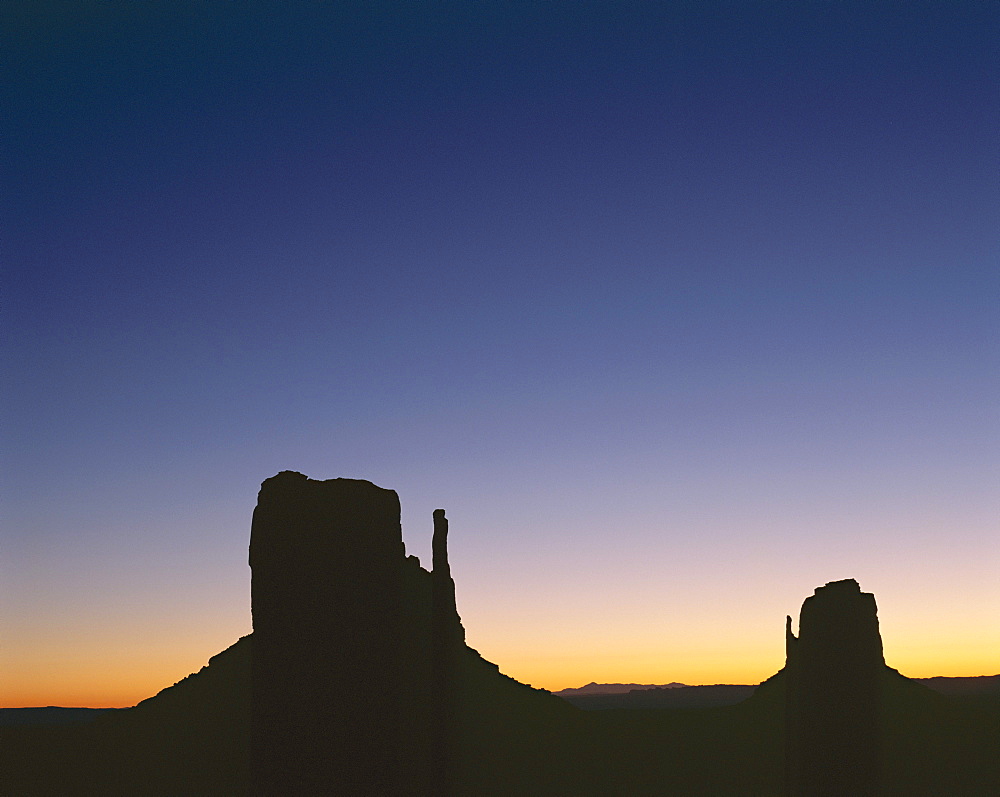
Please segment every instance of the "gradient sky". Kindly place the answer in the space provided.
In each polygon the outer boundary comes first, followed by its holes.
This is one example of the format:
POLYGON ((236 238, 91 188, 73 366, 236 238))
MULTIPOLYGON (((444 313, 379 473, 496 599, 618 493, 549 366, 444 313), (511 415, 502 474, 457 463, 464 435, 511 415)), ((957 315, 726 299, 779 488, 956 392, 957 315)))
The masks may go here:
POLYGON ((852 576, 877 597, 888 663, 910 676, 991 674, 1000 671, 1000 67, 1000 11, 994 2, 467 2, 446 3, 29 3, 4 12, 5 105, 3 365, 0 705, 131 705, 180 679, 250 630, 247 542, 259 482, 281 470, 367 479, 400 493, 407 550, 429 563, 432 509, 444 506, 451 521, 451 561, 469 642, 514 678, 552 690, 593 681, 757 683, 783 665, 784 621, 819 584, 852 576))

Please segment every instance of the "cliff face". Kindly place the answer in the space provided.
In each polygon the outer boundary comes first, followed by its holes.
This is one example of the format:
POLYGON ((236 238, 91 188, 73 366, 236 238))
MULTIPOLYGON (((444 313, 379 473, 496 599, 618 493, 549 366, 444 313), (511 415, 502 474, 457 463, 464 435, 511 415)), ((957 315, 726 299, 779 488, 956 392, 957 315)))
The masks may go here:
POLYGON ((339 784, 340 793, 401 793, 399 757, 403 685, 403 569, 405 560, 397 494, 366 481, 343 479, 316 481, 287 470, 263 482, 252 522, 250 552, 254 638, 252 664, 251 781, 261 795, 328 794, 331 784, 339 784))
POLYGON ((800 614, 798 638, 792 634, 790 617, 786 626, 787 728, 787 756, 789 792, 795 795, 870 795, 877 791, 882 741, 880 731, 883 675, 886 671, 874 595, 862 592, 854 579, 826 583, 804 602, 800 614))

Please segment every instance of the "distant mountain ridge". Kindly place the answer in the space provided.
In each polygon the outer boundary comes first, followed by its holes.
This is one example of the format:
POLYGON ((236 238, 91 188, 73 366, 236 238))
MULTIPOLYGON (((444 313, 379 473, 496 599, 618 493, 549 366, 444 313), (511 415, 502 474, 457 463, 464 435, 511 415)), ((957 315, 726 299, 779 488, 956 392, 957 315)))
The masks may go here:
POLYGON ((966 677, 947 677, 939 676, 927 678, 918 678, 912 679, 937 692, 948 695, 976 695, 993 694, 1000 695, 1000 674, 990 675, 966 677))
POLYGON ((675 682, 660 685, 652 684, 619 683, 601 684, 593 682, 578 688, 566 688, 552 693, 561 697, 588 695, 596 695, 621 694, 639 690, 662 689, 685 687, 686 684, 675 682))
MULTIPOLYGON (((660 685, 624 684, 619 683, 603 684, 592 682, 582 687, 559 690, 552 693, 584 709, 623 708, 686 707, 736 704, 749 697, 758 686, 755 684, 732 684, 688 685, 676 682, 660 685)), ((975 695, 1000 695, 1000 674, 984 676, 910 678, 938 693, 952 696, 975 695)))
POLYGON ((563 699, 580 709, 588 710, 619 709, 648 709, 701 708, 736 705, 750 698, 758 687, 750 685, 707 685, 703 686, 679 686, 664 688, 638 689, 620 693, 596 692, 580 694, 559 695, 563 699))

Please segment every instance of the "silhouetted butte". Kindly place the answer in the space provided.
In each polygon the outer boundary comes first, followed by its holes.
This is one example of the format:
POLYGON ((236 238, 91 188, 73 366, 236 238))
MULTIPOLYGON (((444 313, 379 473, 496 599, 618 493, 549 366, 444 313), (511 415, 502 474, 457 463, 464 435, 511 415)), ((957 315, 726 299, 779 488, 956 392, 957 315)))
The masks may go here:
POLYGON ((359 794, 405 794, 399 759, 402 679, 402 564, 405 559, 400 524, 400 508, 397 494, 366 481, 347 479, 316 481, 287 470, 263 482, 252 522, 250 554, 254 635, 252 670, 251 783, 258 795, 359 794))
POLYGON ((789 793, 798 797, 862 797, 876 793, 879 785, 881 682, 885 667, 874 594, 862 592, 854 579, 826 583, 804 601, 800 614, 798 639, 791 632, 791 617, 786 618, 787 736, 787 777, 789 793))

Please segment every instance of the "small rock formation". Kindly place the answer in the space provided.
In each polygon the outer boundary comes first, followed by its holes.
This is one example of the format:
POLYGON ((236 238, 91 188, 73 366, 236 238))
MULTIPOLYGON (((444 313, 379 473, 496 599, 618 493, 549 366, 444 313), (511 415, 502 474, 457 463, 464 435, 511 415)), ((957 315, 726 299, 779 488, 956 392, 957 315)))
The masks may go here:
POLYGON ((788 792, 796 797, 845 796, 860 797, 875 794, 879 785, 881 682, 886 669, 874 595, 862 592, 854 579, 831 582, 816 589, 814 595, 806 599, 801 609, 797 639, 792 632, 790 616, 786 621, 786 673, 788 678, 786 720, 788 792))
POLYGON ((433 514, 432 561, 433 626, 435 637, 447 642, 449 647, 454 648, 465 643, 465 634, 457 608, 455 583, 451 575, 447 546, 448 522, 443 509, 436 509, 433 514))
POLYGON ((403 653, 402 589, 404 558, 398 494, 365 481, 348 479, 317 481, 287 470, 263 482, 252 522, 250 550, 253 624, 251 754, 251 782, 257 795, 405 794, 399 763, 403 653))
POLYGON ((432 594, 431 637, 432 710, 431 729, 432 738, 430 783, 432 793, 439 795, 451 794, 454 790, 455 735, 457 715, 459 660, 465 640, 464 629, 457 611, 455 583, 451 575, 447 552, 448 521, 442 508, 433 511, 432 564, 431 578, 432 594))

